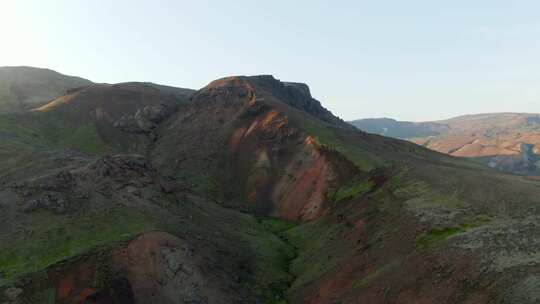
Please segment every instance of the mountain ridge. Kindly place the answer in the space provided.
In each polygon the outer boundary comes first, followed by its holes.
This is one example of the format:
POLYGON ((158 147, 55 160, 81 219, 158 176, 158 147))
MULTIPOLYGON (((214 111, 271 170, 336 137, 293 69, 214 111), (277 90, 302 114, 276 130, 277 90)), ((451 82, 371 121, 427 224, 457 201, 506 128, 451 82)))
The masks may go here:
POLYGON ((91 81, 78 77, 64 75, 52 70, 22 66, 14 67, 0 67, 0 113, 4 112, 19 112, 27 110, 32 107, 38 106, 46 103, 54 98, 64 94, 68 90, 92 84, 91 81))
POLYGON ((358 120, 350 123, 365 131, 408 140, 446 154, 463 157, 475 158, 489 166, 506 172, 529 175, 538 175, 540 171, 537 163, 538 159, 540 128, 540 114, 528 113, 518 113, 502 112, 465 115, 438 121, 419 123, 403 122, 385 119, 376 119, 358 120))
POLYGON ((304 85, 284 83, 268 76, 222 78, 177 100, 168 89, 132 84, 127 94, 121 86, 108 85, 70 91, 67 102, 53 104, 47 109, 0 116, 0 209, 0 301, 44 303, 236 303, 435 303, 480 302, 507 303, 536 298, 536 288, 521 288, 537 280, 537 266, 531 256, 540 252, 537 242, 529 242, 539 234, 537 199, 540 193, 537 181, 497 173, 469 160, 449 156, 406 141, 365 133, 342 123, 311 96, 304 85), (144 119, 145 107, 175 104, 166 115, 150 116, 151 125, 149 129, 126 128, 121 116, 144 119))

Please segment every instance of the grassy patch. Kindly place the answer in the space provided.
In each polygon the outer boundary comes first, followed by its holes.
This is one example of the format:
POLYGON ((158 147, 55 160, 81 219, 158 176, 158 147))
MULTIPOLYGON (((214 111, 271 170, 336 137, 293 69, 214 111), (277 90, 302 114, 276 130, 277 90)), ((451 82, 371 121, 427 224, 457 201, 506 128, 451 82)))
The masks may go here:
POLYGON ((314 137, 319 145, 325 148, 339 152, 352 162, 362 171, 369 171, 375 168, 378 164, 382 163, 382 161, 370 153, 363 149, 361 147, 358 143, 351 142, 346 140, 342 140, 334 130, 332 126, 324 122, 308 117, 303 117, 301 120, 301 124, 302 128, 314 137))
POLYGON ((399 260, 396 260, 381 267, 380 267, 374 271, 363 277, 358 281, 354 283, 353 288, 354 289, 366 287, 368 286, 376 280, 396 267, 399 266, 400 262, 399 260))
POLYGON ((349 199, 354 199, 368 192, 373 189, 374 183, 371 181, 362 181, 364 182, 353 183, 342 187, 338 189, 334 195, 333 200, 336 203, 349 199))
POLYGON ((77 149, 92 154, 102 154, 111 148, 102 140, 97 131, 95 123, 91 121, 73 121, 66 118, 55 113, 51 113, 47 112, 43 113, 34 113, 26 120, 40 137, 45 139, 58 147, 77 149))
POLYGON ((183 184, 190 188, 194 192, 204 196, 209 197, 216 199, 219 197, 219 186, 217 177, 213 174, 204 168, 202 164, 198 165, 200 164, 190 163, 189 166, 184 167, 177 171, 174 177, 183 184))
POLYGON ((424 247, 428 247, 445 240, 451 236, 465 232, 472 227, 466 225, 458 227, 453 227, 441 229, 435 229, 423 235, 417 239, 417 245, 424 247))
POLYGON ((283 298, 283 293, 289 286, 293 277, 288 271, 289 266, 289 262, 294 256, 294 250, 275 235, 255 228, 242 231, 243 236, 239 236, 245 240, 248 240, 247 244, 257 261, 252 260, 250 268, 252 272, 252 279, 247 281, 246 288, 251 289, 257 298, 264 299, 264 303, 279 303, 283 298), (246 234, 252 237, 247 239, 246 234))
POLYGON ((417 180, 413 180, 409 182, 404 181, 404 177, 398 178, 400 177, 394 179, 394 181, 397 181, 396 187, 393 187, 393 193, 398 197, 407 199, 412 198, 423 195, 429 194, 433 190, 430 185, 425 182, 417 180))
POLYGON ((292 261, 290 270, 296 277, 291 288, 294 289, 314 281, 333 269, 341 262, 345 252, 345 245, 340 238, 345 228, 343 224, 330 223, 325 218, 303 224, 287 231, 285 235, 291 244, 297 248, 297 257, 292 261))
POLYGON ((260 219, 260 222, 262 226, 263 227, 267 230, 273 233, 278 234, 279 234, 296 226, 297 225, 295 222, 284 220, 279 218, 267 217, 269 218, 264 218, 260 219))
MULTIPOLYGON (((90 154, 100 154, 112 149, 101 139, 93 122, 74 122, 52 113, 25 113, 24 115, 16 116, 0 116, 0 130, 7 132, 12 135, 11 141, 27 148, 38 149, 64 149, 66 148, 77 149, 90 154)), ((8 148, 4 144, 3 149, 8 148)))
POLYGON ((453 236, 466 232, 471 229, 476 228, 489 223, 490 219, 481 215, 476 218, 474 222, 463 224, 457 227, 451 227, 440 229, 434 229, 420 236, 416 241, 417 245, 420 247, 431 247, 438 244, 443 241, 453 236))
POLYGON ((28 304, 29 303, 52 304, 56 304, 56 292, 54 288, 48 288, 46 289, 37 291, 27 297, 28 304))
POLYGON ((23 231, 18 232, 10 242, 5 242, 0 245, 0 287, 24 275, 44 270, 50 265, 78 256, 96 248, 106 246, 131 239, 138 234, 152 229, 153 227, 144 215, 124 210, 113 210, 105 214, 89 214, 85 216, 67 217, 55 216, 46 211, 36 211, 31 214, 23 231))
POLYGON ((449 208, 466 208, 469 203, 461 199, 457 191, 450 192, 450 189, 442 189, 432 185, 425 181, 418 179, 410 173, 402 170, 398 175, 393 177, 389 182, 388 185, 394 195, 399 198, 404 200, 405 204, 410 208, 415 210, 430 207, 439 207, 441 206, 449 208))
POLYGON ((72 148, 76 148, 84 152, 92 154, 101 154, 107 151, 108 147, 103 141, 98 134, 95 125, 92 123, 86 123, 77 127, 71 134, 67 134, 60 142, 61 145, 72 148))

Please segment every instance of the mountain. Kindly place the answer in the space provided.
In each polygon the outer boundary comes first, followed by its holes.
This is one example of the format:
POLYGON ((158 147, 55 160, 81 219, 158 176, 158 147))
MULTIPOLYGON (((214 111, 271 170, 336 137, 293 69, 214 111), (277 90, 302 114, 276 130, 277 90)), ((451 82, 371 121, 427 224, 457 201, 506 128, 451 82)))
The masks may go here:
POLYGON ((418 123, 397 121, 390 119, 365 119, 352 121, 351 124, 364 131, 408 140, 437 151, 455 156, 473 158, 489 166, 505 172, 529 175, 540 175, 539 151, 540 145, 540 115, 523 113, 492 113, 461 116, 446 120, 431 122, 424 122, 418 123))
POLYGON ((435 122, 415 122, 399 121, 388 118, 369 118, 367 119, 362 119, 351 121, 350 124, 366 132, 402 139, 422 137, 435 136, 447 132, 449 128, 448 125, 435 122))
POLYGON ((0 115, 0 302, 17 303, 536 303, 540 297, 537 269, 540 255, 538 198, 540 194, 539 181, 501 174, 470 160, 442 154, 405 141, 362 132, 345 124, 312 98, 306 85, 285 83, 270 76, 236 76, 215 80, 197 92, 144 83, 96 85, 74 90, 32 111, 0 115))
POLYGON ((21 111, 44 104, 55 98, 64 94, 71 89, 91 85, 91 81, 79 77, 67 76, 48 69, 42 69, 30 67, 0 67, 0 113, 21 111))

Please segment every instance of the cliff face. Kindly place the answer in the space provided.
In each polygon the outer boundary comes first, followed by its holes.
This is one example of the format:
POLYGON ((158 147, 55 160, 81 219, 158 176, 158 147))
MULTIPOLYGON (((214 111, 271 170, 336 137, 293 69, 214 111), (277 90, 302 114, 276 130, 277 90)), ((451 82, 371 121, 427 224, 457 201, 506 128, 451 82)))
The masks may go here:
POLYGON ((322 106, 320 102, 312 97, 309 86, 303 83, 287 82, 282 82, 269 75, 262 76, 249 77, 249 81, 255 83, 262 89, 270 93, 283 102, 293 107, 306 112, 326 122, 345 128, 351 128, 348 124, 334 115, 328 110, 322 106))

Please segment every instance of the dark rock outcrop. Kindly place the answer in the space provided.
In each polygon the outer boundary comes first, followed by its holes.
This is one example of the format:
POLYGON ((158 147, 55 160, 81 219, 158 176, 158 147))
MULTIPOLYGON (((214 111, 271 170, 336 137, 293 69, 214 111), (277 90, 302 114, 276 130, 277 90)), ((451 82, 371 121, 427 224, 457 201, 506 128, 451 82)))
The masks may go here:
POLYGON ((282 101, 293 107, 306 112, 330 124, 346 128, 353 128, 341 119, 334 115, 328 110, 322 106, 320 102, 312 97, 310 90, 308 85, 303 83, 289 82, 282 82, 271 75, 262 75, 249 77, 250 81, 254 82, 273 95, 277 97, 282 101))

